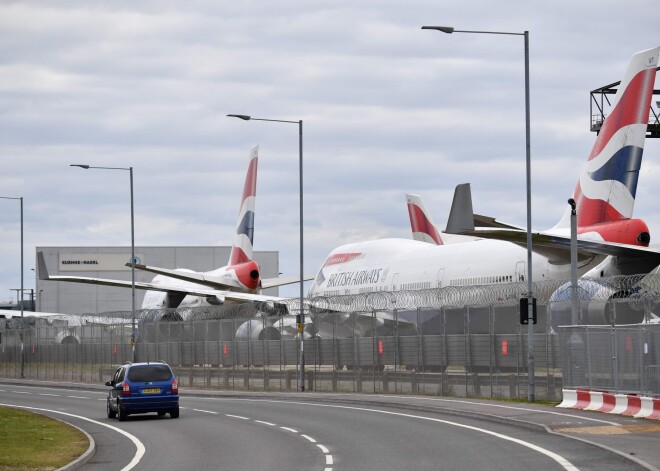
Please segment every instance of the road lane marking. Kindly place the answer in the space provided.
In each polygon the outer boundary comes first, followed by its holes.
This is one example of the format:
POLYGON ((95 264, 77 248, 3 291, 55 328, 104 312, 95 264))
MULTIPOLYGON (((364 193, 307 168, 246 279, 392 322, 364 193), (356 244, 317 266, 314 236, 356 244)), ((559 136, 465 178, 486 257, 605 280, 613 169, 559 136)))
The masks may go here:
POLYGON ((37 411, 43 411, 67 416, 76 418, 109 428, 125 436, 135 445, 137 450, 132 460, 123 468, 119 471, 128 471, 134 468, 138 464, 145 453, 145 448, 141 441, 131 434, 117 427, 101 422, 82 416, 77 415, 60 411, 52 410, 48 409, 16 405, 0 403, 0 406, 5 406, 18 408, 37 411))
POLYGON ((17 394, 25 394, 29 395, 33 394, 31 392, 21 391, 10 391, 17 394))
MULTIPOLYGON (((578 418, 582 420, 604 423, 614 426, 619 426, 622 424, 615 422, 597 419, 571 414, 560 412, 540 410, 538 409, 517 407, 498 404, 485 404, 478 402, 463 400, 446 399, 436 398, 418 398, 427 401, 440 402, 467 404, 480 406, 506 409, 511 409, 517 411, 556 415, 574 418, 578 418)), ((380 397, 387 397, 385 396, 377 396, 380 397)))
POLYGON ((255 420, 256 423, 258 423, 270 426, 275 426, 276 424, 259 420, 255 420))
POLYGON ((76 396, 66 396, 67 398, 84 399, 91 399, 87 397, 76 396))
POLYGON ((555 461, 567 471, 579 471, 579 469, 565 458, 558 454, 529 442, 496 432, 477 427, 459 423, 435 418, 383 410, 341 405, 324 404, 307 402, 270 400, 262 399, 234 399, 240 401, 259 402, 306 406, 311 407, 319 407, 372 412, 387 415, 410 418, 444 424, 466 429, 493 436, 500 439, 518 444, 542 454, 555 461))
MULTIPOLYGON (((312 443, 316 443, 316 446, 323 452, 325 457, 326 465, 333 465, 333 456, 329 454, 329 449, 322 444, 318 444, 316 440, 309 436, 304 434, 300 434, 297 430, 291 428, 280 426, 279 428, 293 433, 298 434, 306 439, 312 443)), ((278 425, 276 424, 260 420, 252 420, 256 423, 274 427, 278 425)), ((245 420, 250 420, 250 418, 229 414, 225 414, 225 416, 245 420)), ((326 467, 323 471, 333 471, 333 467, 326 467)))
POLYGON ((205 413, 216 415, 219 413, 217 412, 212 411, 197 409, 191 409, 194 411, 205 413))
POLYGON ((40 396, 46 396, 59 397, 61 396, 56 394, 42 393, 37 394, 40 396))

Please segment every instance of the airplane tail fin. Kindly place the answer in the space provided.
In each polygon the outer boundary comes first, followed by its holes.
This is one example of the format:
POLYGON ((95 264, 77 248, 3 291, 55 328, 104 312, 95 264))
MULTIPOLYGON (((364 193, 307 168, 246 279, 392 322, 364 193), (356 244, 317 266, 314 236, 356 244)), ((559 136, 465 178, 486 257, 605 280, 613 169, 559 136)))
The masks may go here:
MULTIPOLYGON (((628 243, 634 243, 627 240, 621 240, 622 224, 626 220, 626 232, 631 230, 627 222, 632 217, 639 174, 646 134, 660 48, 657 47, 634 54, 614 98, 610 113, 604 121, 587 162, 580 175, 573 197, 577 204, 578 233, 597 232, 606 240, 628 243)), ((633 231, 640 231, 636 238, 648 239, 648 227, 643 235, 645 223, 637 219, 633 231)), ((555 228, 570 228, 570 209, 569 208, 555 228)))
POLYGON ((407 206, 414 240, 426 242, 437 245, 443 245, 442 237, 434 224, 421 196, 410 194, 406 194, 407 206))
POLYGON ((244 186, 240 209, 239 210, 235 234, 229 260, 229 265, 235 265, 252 260, 253 256, 253 246, 254 224, 256 191, 258 156, 258 145, 251 148, 249 164, 244 186))

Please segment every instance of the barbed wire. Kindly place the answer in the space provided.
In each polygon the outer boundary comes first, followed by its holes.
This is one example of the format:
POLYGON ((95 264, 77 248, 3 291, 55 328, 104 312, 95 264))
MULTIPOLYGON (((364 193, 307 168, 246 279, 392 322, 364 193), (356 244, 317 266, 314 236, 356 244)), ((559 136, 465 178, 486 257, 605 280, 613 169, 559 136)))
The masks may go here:
MULTIPOLYGON (((304 299, 304 312, 311 315, 336 312, 341 313, 427 309, 497 306, 515 306, 527 293, 527 283, 522 282, 461 286, 449 286, 441 288, 416 290, 383 291, 333 296, 320 296, 304 299)), ((145 323, 187 321, 248 319, 259 317, 294 315, 301 312, 300 298, 286 298, 276 302, 272 301, 176 309, 153 309, 136 311, 135 318, 137 322, 145 323)), ((634 310, 649 310, 660 303, 660 275, 648 274, 589 279, 583 278, 579 280, 578 295, 581 301, 600 302, 627 302, 634 310)), ((53 325, 59 323, 71 326, 132 324, 132 311, 113 311, 100 314, 72 315, 54 315, 41 318, 53 325)), ((544 280, 532 283, 532 291, 539 304, 571 302, 571 283, 566 280, 544 280)), ((9 328, 18 321, 14 320, 6 323, 9 328)))

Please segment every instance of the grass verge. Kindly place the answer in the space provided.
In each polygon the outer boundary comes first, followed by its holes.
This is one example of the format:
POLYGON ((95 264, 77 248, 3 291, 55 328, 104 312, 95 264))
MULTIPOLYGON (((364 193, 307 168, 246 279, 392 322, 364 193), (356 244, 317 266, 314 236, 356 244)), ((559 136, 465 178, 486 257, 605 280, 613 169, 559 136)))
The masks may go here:
POLYGON ((54 419, 20 409, 0 407, 0 470, 8 469, 13 470, 55 470, 74 460, 85 452, 89 446, 89 442, 86 436, 79 430, 54 419))

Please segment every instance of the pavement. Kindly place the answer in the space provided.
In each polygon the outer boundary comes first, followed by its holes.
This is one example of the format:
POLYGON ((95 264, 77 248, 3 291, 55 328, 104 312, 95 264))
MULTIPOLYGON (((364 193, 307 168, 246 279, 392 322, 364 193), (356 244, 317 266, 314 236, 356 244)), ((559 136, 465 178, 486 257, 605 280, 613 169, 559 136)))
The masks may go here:
MULTIPOLYGON (((446 397, 324 393, 304 392, 285 393, 273 392, 236 391, 181 388, 181 396, 251 398, 356 404, 383 407, 393 406, 419 411, 436 411, 447 414, 515 425, 532 430, 561 435, 609 450, 636 462, 645 470, 660 471, 660 420, 639 419, 618 415, 573 409, 559 409, 554 406, 534 403, 446 397)), ((58 388, 96 390, 107 390, 103 385, 0 378, 0 384, 29 385, 58 388)))

